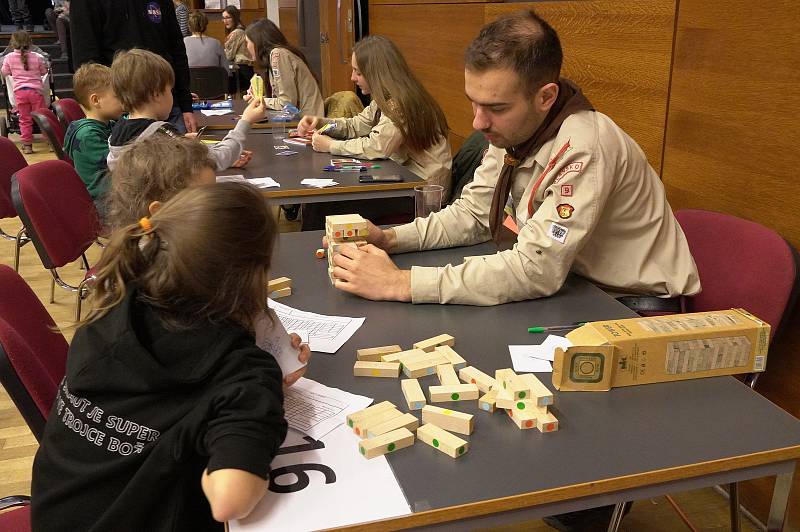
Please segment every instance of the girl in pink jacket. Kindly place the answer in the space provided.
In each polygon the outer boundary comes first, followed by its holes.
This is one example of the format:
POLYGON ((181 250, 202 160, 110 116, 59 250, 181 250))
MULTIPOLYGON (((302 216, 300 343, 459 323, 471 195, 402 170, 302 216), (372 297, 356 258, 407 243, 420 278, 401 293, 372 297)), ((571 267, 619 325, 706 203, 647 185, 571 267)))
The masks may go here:
POLYGON ((32 112, 44 107, 42 76, 47 72, 46 62, 39 54, 29 52, 32 44, 29 32, 20 29, 12 35, 10 43, 14 51, 5 57, 0 70, 3 76, 11 75, 13 79, 13 91, 20 123, 21 135, 23 146, 22 152, 28 154, 33 153, 32 146, 33 135, 32 118, 32 112))

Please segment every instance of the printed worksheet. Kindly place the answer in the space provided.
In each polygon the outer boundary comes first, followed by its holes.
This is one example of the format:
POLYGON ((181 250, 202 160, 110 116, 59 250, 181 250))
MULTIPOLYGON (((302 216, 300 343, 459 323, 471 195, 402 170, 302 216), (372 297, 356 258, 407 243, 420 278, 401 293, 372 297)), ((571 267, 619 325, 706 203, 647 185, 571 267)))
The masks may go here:
POLYGON ((363 325, 365 317, 357 318, 324 315, 298 310, 270 299, 267 306, 274 311, 287 331, 303 330, 308 332, 310 349, 315 352, 334 353, 351 338, 354 333, 363 325))
POLYGON ((301 378, 286 391, 284 403, 285 416, 290 427, 303 433, 315 439, 320 439, 346 421, 346 416, 354 412, 364 409, 372 403, 372 398, 353 394, 336 388, 332 388, 306 378, 301 378))

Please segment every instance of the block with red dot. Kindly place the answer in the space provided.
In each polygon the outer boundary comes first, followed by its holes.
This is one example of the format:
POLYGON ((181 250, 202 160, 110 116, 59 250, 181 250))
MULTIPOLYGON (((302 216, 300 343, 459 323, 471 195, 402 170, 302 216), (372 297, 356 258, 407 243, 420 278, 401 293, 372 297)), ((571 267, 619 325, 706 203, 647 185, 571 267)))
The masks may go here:
POLYGON ((355 434, 362 438, 367 438, 368 430, 394 419, 403 415, 397 408, 393 407, 391 409, 385 410, 359 420, 355 422, 354 429, 355 434))
POLYGON ((476 384, 481 392, 488 393, 496 382, 495 379, 478 369, 472 366, 468 366, 459 370, 459 377, 462 382, 476 384))
POLYGON ((506 412, 509 417, 517 426, 519 428, 523 430, 531 429, 537 427, 537 418, 535 413, 528 411, 510 409, 506 409, 506 412))
POLYGON ((335 215, 326 217, 326 233, 329 239, 338 241, 359 239, 368 236, 368 224, 367 220, 357 214, 348 214, 346 215, 335 215))

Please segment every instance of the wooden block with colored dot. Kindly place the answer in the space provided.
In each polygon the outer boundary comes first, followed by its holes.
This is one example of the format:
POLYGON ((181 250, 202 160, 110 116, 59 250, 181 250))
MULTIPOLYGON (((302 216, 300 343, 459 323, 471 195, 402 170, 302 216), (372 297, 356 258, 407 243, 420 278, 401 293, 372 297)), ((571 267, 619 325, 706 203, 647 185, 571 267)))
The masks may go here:
POLYGON ((480 409, 491 413, 495 412, 496 408, 496 396, 498 392, 497 390, 491 390, 480 397, 478 405, 480 409))
POLYGON ((368 459, 395 451, 413 445, 415 438, 413 433, 404 428, 402 428, 371 438, 359 441, 359 452, 368 459))
POLYGON ((371 438, 393 431, 400 428, 405 428, 413 433, 418 428, 419 424, 419 419, 411 413, 404 413, 399 416, 390 419, 383 423, 368 427, 366 433, 366 437, 371 438))
POLYGON ((404 358, 409 361, 427 357, 428 355, 427 353, 421 350, 415 349, 411 349, 409 350, 405 350, 391 354, 388 361, 405 362, 404 358))
POLYGON ((357 240, 353 241, 343 241, 345 242, 332 241, 329 246, 333 254, 340 253, 342 247, 350 247, 357 248, 367 244, 367 240, 357 240))
POLYGON ((358 214, 351 214, 349 215, 335 215, 326 217, 326 233, 330 240, 342 241, 360 239, 368 235, 368 225, 366 220, 358 214))
POLYGON ((268 294, 268 297, 272 299, 277 299, 289 296, 293 293, 291 287, 287 287, 277 290, 273 291, 268 294))
POLYGON ((360 360, 355 363, 353 370, 353 376, 372 377, 398 378, 400 374, 400 363, 361 361, 360 360))
POLYGON ((346 422, 349 428, 355 428, 355 423, 360 420, 382 411, 389 410, 395 408, 394 404, 388 401, 383 401, 383 402, 372 405, 366 408, 352 413, 346 416, 346 422))
POLYGON ((504 389, 498 382, 498 386, 494 387, 494 391, 496 391, 495 400, 496 408, 510 409, 514 408, 516 404, 517 400, 514 396, 508 389, 504 389))
POLYGON ((531 394, 531 399, 535 398, 537 404, 541 406, 547 406, 555 404, 553 394, 535 375, 527 373, 519 376, 530 390, 531 394))
POLYGON ((467 453, 469 446, 468 442, 431 423, 426 423, 417 429, 417 438, 421 441, 429 445, 453 458, 457 458, 467 453))
POLYGON ((439 355, 434 353, 423 353, 423 356, 409 356, 401 357, 400 360, 403 366, 402 372, 409 378, 418 378, 427 375, 432 375, 436 373, 436 366, 446 363, 445 359, 439 355))
POLYGON ((448 345, 439 345, 434 348, 434 351, 440 354, 446 358, 450 364, 452 364, 455 370, 459 370, 467 365, 467 363, 453 348, 448 345))
POLYGON ((474 429, 474 415, 430 405, 426 405, 422 410, 422 421, 425 423, 431 423, 445 430, 462 434, 468 435, 472 433, 474 429))
POLYGON ((459 371, 460 380, 466 383, 472 383, 476 384, 481 392, 486 393, 490 391, 495 384, 495 379, 476 368, 471 366, 467 366, 459 371))
POLYGON ((553 432, 557 431, 559 427, 559 423, 557 418, 551 413, 548 412, 545 414, 537 416, 537 427, 542 433, 553 432))
POLYGON ((501 369, 495 371, 495 379, 500 386, 504 389, 510 391, 515 399, 527 399, 530 395, 530 390, 528 386, 526 386, 525 381, 511 369, 501 369))
POLYGON ((446 345, 452 347, 455 343, 455 338, 448 334, 442 334, 431 338, 414 343, 413 346, 416 349, 421 349, 427 352, 433 351, 437 346, 446 345))
POLYGON ((357 435, 363 438, 366 436, 369 429, 398 417, 402 416, 402 412, 393 407, 393 408, 375 413, 375 414, 366 417, 355 422, 354 431, 357 435))
POLYGON ((431 403, 456 401, 477 400, 479 395, 479 390, 475 384, 458 384, 460 385, 440 386, 430 386, 429 390, 430 399, 431 403))
POLYGON ((292 287, 292 280, 287 277, 281 277, 276 279, 268 281, 268 292, 271 293, 280 290, 292 287))
POLYGON ((326 252, 324 248, 318 248, 315 252, 315 256, 320 259, 325 258, 326 254, 326 252))
POLYGON ((534 399, 527 399, 523 400, 519 399, 514 399, 509 402, 501 400, 502 405, 498 404, 498 407, 510 409, 516 412, 520 410, 533 416, 539 416, 546 415, 548 411, 547 407, 538 405, 534 399))
POLYGON ((421 410, 425 405, 427 401, 422 389, 417 379, 403 379, 401 382, 401 388, 409 410, 421 410))
POLYGON ((357 349, 356 356, 357 360, 379 362, 383 361, 381 357, 389 354, 401 352, 402 350, 399 345, 390 345, 386 346, 357 349))
POLYGON ((517 426, 519 428, 524 430, 531 429, 537 426, 537 415, 535 412, 522 410, 506 409, 506 412, 509 417, 517 426))
POLYGON ((455 385, 460 384, 459 378, 454 369, 452 364, 441 364, 436 366, 436 372, 439 379, 441 385, 455 385))

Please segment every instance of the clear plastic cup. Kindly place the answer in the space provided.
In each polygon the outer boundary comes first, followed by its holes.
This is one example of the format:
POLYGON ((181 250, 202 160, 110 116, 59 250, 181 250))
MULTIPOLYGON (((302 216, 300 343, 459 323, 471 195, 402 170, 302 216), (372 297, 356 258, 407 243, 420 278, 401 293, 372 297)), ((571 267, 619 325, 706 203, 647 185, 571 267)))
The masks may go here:
POLYGON ((415 217, 425 217, 434 212, 438 212, 441 208, 443 193, 443 187, 440 185, 421 185, 414 188, 415 204, 415 217))

